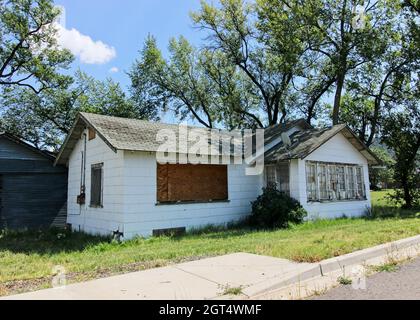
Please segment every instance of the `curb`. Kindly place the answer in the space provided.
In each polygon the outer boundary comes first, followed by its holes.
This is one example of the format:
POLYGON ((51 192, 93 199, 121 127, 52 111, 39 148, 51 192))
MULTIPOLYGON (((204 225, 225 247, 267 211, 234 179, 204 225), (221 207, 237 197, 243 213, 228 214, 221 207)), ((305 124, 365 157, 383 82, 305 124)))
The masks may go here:
POLYGON ((296 283, 310 279, 319 276, 325 276, 325 274, 341 270, 345 270, 346 265, 347 266, 359 264, 364 264, 367 260, 394 253, 399 250, 405 249, 413 246, 420 245, 420 235, 418 235, 413 237, 407 238, 365 249, 353 252, 345 255, 324 260, 314 266, 310 269, 260 290, 253 290, 250 288, 248 295, 252 300, 252 296, 256 296, 268 293, 296 283))

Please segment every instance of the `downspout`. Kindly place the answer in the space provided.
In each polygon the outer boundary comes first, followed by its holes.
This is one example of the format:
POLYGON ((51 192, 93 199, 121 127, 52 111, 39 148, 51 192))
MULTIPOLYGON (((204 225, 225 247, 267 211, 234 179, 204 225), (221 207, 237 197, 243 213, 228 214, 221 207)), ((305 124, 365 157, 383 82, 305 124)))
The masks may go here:
MULTIPOLYGON (((83 135, 84 139, 84 148, 83 155, 84 155, 82 160, 83 162, 83 172, 81 181, 82 183, 81 190, 81 194, 83 194, 84 199, 84 203, 82 204, 87 205, 85 204, 86 198, 86 184, 85 186, 86 178, 86 158, 87 142, 87 138, 86 131, 83 135)), ((85 210, 83 218, 83 231, 85 230, 86 218, 86 210, 85 210)), ((81 204, 80 207, 80 211, 82 207, 82 205, 81 204)))

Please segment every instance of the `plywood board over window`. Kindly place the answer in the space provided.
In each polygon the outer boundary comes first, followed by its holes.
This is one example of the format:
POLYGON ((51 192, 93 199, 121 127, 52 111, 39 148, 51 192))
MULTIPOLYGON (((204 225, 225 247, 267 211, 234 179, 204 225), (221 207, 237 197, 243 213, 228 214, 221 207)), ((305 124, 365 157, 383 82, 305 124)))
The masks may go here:
POLYGON ((188 164, 157 164, 157 199, 159 203, 199 201, 211 201, 228 200, 227 165, 206 165, 200 164, 196 165, 188 164))

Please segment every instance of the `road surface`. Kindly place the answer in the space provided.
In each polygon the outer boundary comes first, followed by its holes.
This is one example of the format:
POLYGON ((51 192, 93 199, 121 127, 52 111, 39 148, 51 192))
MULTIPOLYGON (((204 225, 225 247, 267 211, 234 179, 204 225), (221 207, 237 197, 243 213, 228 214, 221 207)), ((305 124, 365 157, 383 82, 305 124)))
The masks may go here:
POLYGON ((420 258, 417 259, 402 265, 394 272, 383 272, 375 274, 367 278, 365 290, 356 290, 350 285, 337 287, 320 296, 314 297, 315 300, 381 300, 385 299, 398 300, 420 300, 420 258))

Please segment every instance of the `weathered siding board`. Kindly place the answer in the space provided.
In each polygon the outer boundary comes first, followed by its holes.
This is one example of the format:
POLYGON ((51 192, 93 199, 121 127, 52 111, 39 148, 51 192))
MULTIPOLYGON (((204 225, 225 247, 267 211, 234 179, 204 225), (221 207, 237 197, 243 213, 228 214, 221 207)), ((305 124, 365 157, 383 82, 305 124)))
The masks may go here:
POLYGON ((15 159, 17 160, 9 159, 0 159, 0 173, 6 174, 6 173, 10 174, 17 173, 38 173, 42 174, 47 173, 59 173, 66 174, 67 171, 65 167, 59 166, 54 167, 52 161, 25 160, 15 159))
POLYGON ((4 137, 0 137, 0 159, 8 159, 25 160, 50 161, 40 154, 22 145, 16 143, 4 137))
POLYGON ((51 158, 40 153, 15 141, 10 140, 4 136, 0 136, 0 174, 1 178, 0 199, 0 228, 21 229, 50 227, 51 225, 60 226, 64 226, 66 220, 62 217, 66 215, 67 183, 67 172, 66 168, 60 166, 54 167, 51 158))
POLYGON ((67 186, 66 181, 60 174, 43 174, 42 176, 37 174, 16 174, 12 175, 2 175, 2 199, 1 220, 3 228, 17 229, 32 228, 49 227, 65 205, 66 201, 67 186))

